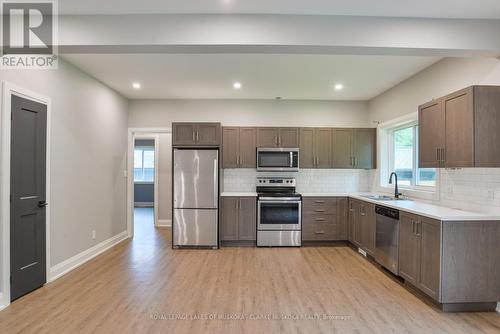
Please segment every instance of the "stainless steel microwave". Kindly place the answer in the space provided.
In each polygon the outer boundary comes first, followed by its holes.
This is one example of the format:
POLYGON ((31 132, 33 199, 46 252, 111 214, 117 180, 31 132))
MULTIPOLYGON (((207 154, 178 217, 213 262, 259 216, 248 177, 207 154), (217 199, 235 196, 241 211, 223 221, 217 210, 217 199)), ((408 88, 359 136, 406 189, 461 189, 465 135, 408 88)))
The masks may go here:
POLYGON ((257 171, 299 171, 299 148, 257 148, 257 171))

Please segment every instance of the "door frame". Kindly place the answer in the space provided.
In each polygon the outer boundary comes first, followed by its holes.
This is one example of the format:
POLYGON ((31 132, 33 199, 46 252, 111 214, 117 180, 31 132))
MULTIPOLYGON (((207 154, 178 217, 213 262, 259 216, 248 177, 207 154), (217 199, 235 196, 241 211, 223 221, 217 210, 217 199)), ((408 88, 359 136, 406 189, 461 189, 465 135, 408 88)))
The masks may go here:
POLYGON ((0 128, 0 137, 1 139, 0 148, 0 218, 2 255, 1 259, 2 273, 1 277, 0 310, 11 303, 10 292, 11 287, 10 280, 10 181, 11 151, 11 96, 14 95, 41 103, 47 105, 46 160, 46 200, 49 204, 46 209, 46 282, 50 282, 50 222, 51 210, 50 183, 51 131, 51 117, 52 105, 50 97, 42 95, 9 82, 3 80, 2 84, 0 128))
POLYGON ((172 134, 172 128, 129 128, 128 131, 127 170, 127 174, 128 178, 127 183, 127 229, 128 237, 133 238, 134 232, 134 184, 133 175, 135 138, 148 139, 155 139, 155 169, 154 192, 154 227, 158 226, 159 216, 159 204, 158 200, 159 192, 158 185, 159 177, 158 179, 159 171, 159 134, 172 134))

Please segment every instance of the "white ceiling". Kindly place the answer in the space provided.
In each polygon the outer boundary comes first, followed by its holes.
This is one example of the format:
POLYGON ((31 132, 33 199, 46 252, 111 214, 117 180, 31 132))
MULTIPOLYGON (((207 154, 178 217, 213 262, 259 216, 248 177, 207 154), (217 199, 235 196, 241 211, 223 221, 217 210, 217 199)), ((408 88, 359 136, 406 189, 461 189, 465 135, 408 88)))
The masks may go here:
POLYGON ((376 56, 253 54, 145 54, 107 55, 78 54, 80 55, 64 55, 65 59, 119 92, 129 98, 141 99, 162 98, 185 99, 272 99, 279 96, 285 99, 350 100, 369 100, 439 60, 433 57, 376 56), (243 88, 235 91, 231 85, 236 81, 241 81, 243 88), (345 88, 341 91, 334 91, 333 85, 341 82, 345 88), (132 82, 140 82, 142 87, 139 91, 132 88, 132 82))
POLYGON ((462 18, 500 18, 500 0, 368 0, 231 0, 169 0, 165 1, 149 0, 59 0, 60 14, 152 14, 205 13, 236 13, 259 14, 296 14, 329 15, 381 16, 404 17, 462 18))

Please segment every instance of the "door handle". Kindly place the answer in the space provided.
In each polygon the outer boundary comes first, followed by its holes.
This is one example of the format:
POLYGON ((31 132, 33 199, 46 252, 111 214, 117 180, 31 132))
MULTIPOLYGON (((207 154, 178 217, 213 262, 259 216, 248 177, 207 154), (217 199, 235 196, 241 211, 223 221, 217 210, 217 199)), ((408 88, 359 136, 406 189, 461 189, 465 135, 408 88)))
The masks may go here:
POLYGON ((315 212, 325 212, 325 210, 323 209, 316 209, 315 212))
POLYGON ((198 143, 199 139, 199 133, 200 132, 196 131, 196 140, 198 143))
POLYGON ((39 201, 38 203, 38 207, 41 208, 48 206, 48 203, 45 201, 39 201))
POLYGON ((315 221, 325 221, 325 218, 316 218, 315 221))
POLYGON ((315 231, 315 234, 321 234, 319 235, 324 234, 326 233, 323 231, 315 231))

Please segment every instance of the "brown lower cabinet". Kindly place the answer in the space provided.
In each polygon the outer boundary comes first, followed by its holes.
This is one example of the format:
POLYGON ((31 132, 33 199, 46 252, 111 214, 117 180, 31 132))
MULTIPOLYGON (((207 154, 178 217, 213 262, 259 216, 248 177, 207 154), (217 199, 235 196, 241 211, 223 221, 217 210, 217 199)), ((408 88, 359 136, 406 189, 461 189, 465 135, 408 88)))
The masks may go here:
POLYGON ((221 241, 256 241, 256 197, 223 197, 221 201, 221 225, 220 237, 221 241))
POLYGON ((353 199, 349 199, 349 240, 358 247, 366 251, 369 255, 374 255, 375 249, 375 230, 376 224, 375 209, 375 205, 370 203, 353 199))
POLYGON ((434 299, 439 301, 440 293, 440 273, 441 247, 441 222, 436 220, 406 213, 400 213, 400 220, 399 259, 399 275, 407 281, 434 299))
POLYGON ((308 197, 303 198, 302 229, 302 241, 332 241, 347 240, 347 198, 327 197, 308 197))

